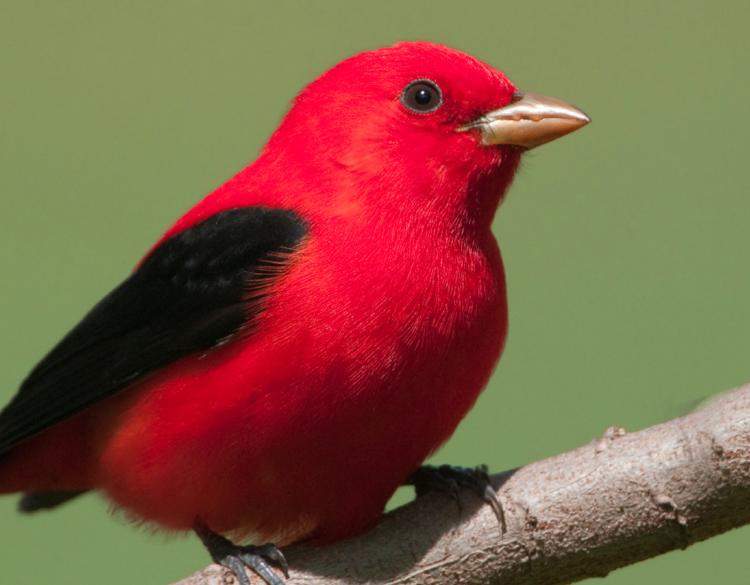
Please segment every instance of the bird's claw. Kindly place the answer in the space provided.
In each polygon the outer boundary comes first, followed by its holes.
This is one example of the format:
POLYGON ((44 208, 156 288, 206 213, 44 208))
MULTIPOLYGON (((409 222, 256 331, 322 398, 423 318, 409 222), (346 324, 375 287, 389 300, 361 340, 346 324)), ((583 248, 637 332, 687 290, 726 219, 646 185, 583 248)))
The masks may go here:
POLYGON ((439 466, 422 466, 408 478, 407 484, 414 486, 417 497, 432 492, 439 492, 448 494, 460 505, 459 488, 467 488, 472 490, 490 506, 498 520, 503 534, 507 531, 504 511, 490 480, 487 465, 482 465, 472 468, 447 465, 439 466))
POLYGON ((289 578, 289 566, 287 561, 280 549, 273 544, 268 543, 261 546, 251 547, 255 549, 255 554, 260 556, 270 561, 280 568, 286 578, 289 578))
POLYGON ((280 550, 271 544, 255 547, 251 546, 237 547, 236 551, 214 561, 230 570, 237 579, 240 585, 251 585, 246 571, 246 567, 251 569, 269 585, 284 585, 284 580, 275 573, 271 567, 271 563, 279 567, 287 579, 289 577, 288 566, 287 562, 280 550))
POLYGON ((249 568, 253 571, 268 585, 284 585, 284 580, 275 573, 272 567, 274 565, 281 569, 285 577, 289 578, 289 566, 282 552, 274 545, 270 543, 258 546, 242 546, 236 545, 224 537, 211 531, 204 525, 196 523, 195 530, 208 550, 214 562, 228 569, 235 577, 240 585, 252 585, 245 569, 249 568))

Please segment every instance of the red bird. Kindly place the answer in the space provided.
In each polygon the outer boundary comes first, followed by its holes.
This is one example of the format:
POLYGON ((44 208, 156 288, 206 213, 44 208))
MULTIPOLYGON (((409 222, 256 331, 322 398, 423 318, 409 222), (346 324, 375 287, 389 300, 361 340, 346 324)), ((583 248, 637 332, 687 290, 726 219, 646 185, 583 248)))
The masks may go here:
POLYGON ((35 367, 0 416, 0 493, 23 492, 22 511, 53 507, 89 490, 98 490, 134 518, 174 532, 195 529, 213 556, 247 584, 246 564, 270 583, 282 583, 269 564, 286 565, 276 546, 236 546, 225 536, 283 545, 302 540, 324 543, 358 534, 377 522, 388 499, 453 432, 486 384, 503 348, 507 325, 506 289, 500 252, 490 228, 496 210, 517 169, 523 151, 573 131, 590 121, 580 110, 557 100, 519 92, 503 73, 462 52, 420 41, 362 53, 337 64, 302 91, 256 161, 202 200, 168 230, 125 281, 112 291, 35 367))

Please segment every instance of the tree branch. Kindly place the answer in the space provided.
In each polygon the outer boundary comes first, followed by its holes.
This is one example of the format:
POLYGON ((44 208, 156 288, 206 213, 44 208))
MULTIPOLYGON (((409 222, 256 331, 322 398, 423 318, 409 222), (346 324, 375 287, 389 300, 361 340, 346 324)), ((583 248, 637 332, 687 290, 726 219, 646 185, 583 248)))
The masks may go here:
MULTIPOLYGON (((502 535, 494 513, 470 493, 462 493, 460 510, 453 499, 433 493, 387 514, 377 528, 364 536, 323 548, 292 547, 285 552, 293 568, 288 584, 438 584, 501 583, 505 585, 549 585, 571 583, 591 576, 603 576, 614 569, 691 544, 750 522, 750 384, 715 398, 699 410, 683 417, 631 434, 611 427, 603 437, 575 450, 493 477, 507 519, 507 532, 502 535)), ((210 566, 176 585, 226 585, 228 576, 219 567, 210 566)))

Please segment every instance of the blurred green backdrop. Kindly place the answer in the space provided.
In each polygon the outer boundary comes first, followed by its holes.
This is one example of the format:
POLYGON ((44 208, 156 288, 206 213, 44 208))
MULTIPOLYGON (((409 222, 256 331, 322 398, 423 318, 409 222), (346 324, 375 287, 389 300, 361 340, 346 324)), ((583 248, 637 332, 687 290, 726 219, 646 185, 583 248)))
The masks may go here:
MULTIPOLYGON (((681 414, 703 397, 749 380, 750 271, 748 265, 750 202, 747 167, 750 95, 747 24, 750 13, 746 2, 382 2, 374 3, 199 0, 92 2, 1 0, 0 7, 0 316, 0 398, 5 401, 35 361, 97 300, 118 282, 157 236, 182 211, 253 158, 299 88, 346 55, 405 39, 431 39, 464 49, 504 69, 519 86, 569 99, 586 110, 595 122, 583 131, 530 154, 495 225, 507 263, 512 329, 505 356, 487 392, 436 461, 489 464, 498 471, 580 445, 615 423, 632 430, 681 414)), ((106 574, 107 585, 163 585, 204 565, 208 557, 194 539, 171 539, 150 535, 107 517, 106 504, 90 496, 55 513, 25 519, 14 513, 15 498, 0 498, 0 552, 4 582, 13 585, 94 583, 94 574, 106 574)), ((607 583, 747 584, 750 579, 747 529, 613 573, 607 583)))

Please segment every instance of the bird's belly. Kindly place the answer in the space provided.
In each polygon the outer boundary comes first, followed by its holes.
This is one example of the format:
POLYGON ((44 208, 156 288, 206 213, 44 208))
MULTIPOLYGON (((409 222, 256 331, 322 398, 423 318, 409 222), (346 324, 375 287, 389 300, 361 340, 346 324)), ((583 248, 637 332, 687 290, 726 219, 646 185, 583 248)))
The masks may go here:
POLYGON ((344 335, 339 328, 306 327, 270 330, 224 348, 200 361, 175 365, 108 405, 101 424, 110 436, 101 458, 99 483, 118 505, 142 519, 173 529, 188 529, 199 516, 217 531, 250 534, 282 544, 307 537, 325 542, 360 532, 378 520, 386 501, 411 472, 452 433, 486 384, 502 348, 507 325, 503 290, 447 331, 424 319, 401 321, 385 318, 344 335))

